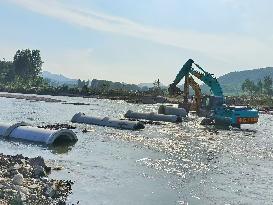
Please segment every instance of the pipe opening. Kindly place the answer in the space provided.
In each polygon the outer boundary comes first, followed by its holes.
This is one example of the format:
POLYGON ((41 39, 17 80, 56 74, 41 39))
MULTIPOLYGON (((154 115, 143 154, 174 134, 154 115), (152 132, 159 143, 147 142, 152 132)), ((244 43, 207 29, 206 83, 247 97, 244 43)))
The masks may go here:
POLYGON ((47 144, 62 145, 72 144, 76 142, 78 140, 75 134, 75 133, 70 130, 66 129, 61 129, 63 130, 60 130, 51 135, 47 143, 47 144))
POLYGON ((72 138, 67 138, 67 136, 66 135, 62 135, 57 138, 55 140, 52 144, 54 147, 67 146, 65 147, 71 146, 75 144, 77 140, 71 139, 72 138))

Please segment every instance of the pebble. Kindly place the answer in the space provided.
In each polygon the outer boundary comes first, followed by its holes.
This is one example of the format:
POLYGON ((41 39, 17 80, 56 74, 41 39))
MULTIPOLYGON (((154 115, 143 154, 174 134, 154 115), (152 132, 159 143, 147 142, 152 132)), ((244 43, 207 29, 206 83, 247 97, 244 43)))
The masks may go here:
POLYGON ((13 184, 18 185, 22 185, 24 181, 23 175, 19 173, 15 175, 12 180, 13 184))
POLYGON ((45 170, 42 166, 38 166, 34 168, 34 173, 35 177, 39 177, 38 178, 46 176, 45 170))
POLYGON ((55 186, 53 186, 47 185, 45 189, 45 195, 52 198, 54 197, 56 193, 56 189, 55 186))

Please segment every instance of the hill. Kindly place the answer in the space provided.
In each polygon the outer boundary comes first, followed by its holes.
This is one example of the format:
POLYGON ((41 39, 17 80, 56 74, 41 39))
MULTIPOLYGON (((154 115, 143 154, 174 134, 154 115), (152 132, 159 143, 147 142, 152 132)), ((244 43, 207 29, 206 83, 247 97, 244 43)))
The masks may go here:
POLYGON ((75 79, 71 79, 61 74, 54 74, 48 71, 43 71, 42 73, 42 77, 49 80, 52 84, 62 85, 63 84, 68 84, 68 85, 72 84, 76 84, 77 82, 77 80, 75 79))
POLYGON ((257 81, 264 78, 264 77, 269 75, 269 76, 273 77, 273 67, 268 67, 266 68, 262 68, 250 70, 246 70, 242 71, 231 72, 220 77, 218 79, 221 84, 227 84, 231 83, 231 82, 235 84, 242 83, 245 79, 249 79, 255 82, 259 82, 257 81))
MULTIPOLYGON (((229 73, 219 77, 218 80, 222 88, 225 95, 237 95, 241 93, 242 93, 241 86, 243 82, 247 79, 249 79, 255 82, 256 83, 260 80, 261 80, 266 76, 271 76, 273 80, 273 67, 265 67, 267 68, 262 68, 250 70, 239 71, 231 72, 229 73)), ((207 93, 209 92, 209 88, 207 86, 203 85, 201 87, 203 92, 207 93)))

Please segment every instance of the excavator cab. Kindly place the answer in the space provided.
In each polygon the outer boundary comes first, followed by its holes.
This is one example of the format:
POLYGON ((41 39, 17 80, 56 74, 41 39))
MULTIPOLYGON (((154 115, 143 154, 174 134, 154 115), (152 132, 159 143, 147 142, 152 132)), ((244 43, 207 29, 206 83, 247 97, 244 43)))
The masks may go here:
POLYGON ((201 100, 201 104, 200 108, 202 109, 209 110, 213 110, 218 108, 222 106, 224 103, 223 97, 219 96, 212 96, 207 95, 203 96, 201 100))
POLYGON ((211 115, 214 109, 215 110, 219 108, 222 107, 223 103, 223 98, 220 96, 212 96, 206 95, 201 98, 201 102, 198 115, 203 117, 207 117, 211 115))

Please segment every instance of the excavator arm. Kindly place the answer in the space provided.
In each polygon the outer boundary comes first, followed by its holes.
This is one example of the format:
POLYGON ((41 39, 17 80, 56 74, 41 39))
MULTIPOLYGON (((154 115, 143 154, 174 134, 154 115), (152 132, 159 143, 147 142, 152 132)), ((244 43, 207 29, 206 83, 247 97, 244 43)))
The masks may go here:
POLYGON ((191 59, 189 59, 183 66, 177 75, 175 79, 172 84, 174 86, 175 86, 185 77, 189 75, 191 70, 192 70, 192 64, 195 62, 191 59))
POLYGON ((221 86, 220 85, 216 78, 211 74, 207 72, 197 64, 191 59, 189 59, 183 66, 177 75, 175 79, 172 84, 171 83, 168 90, 169 94, 173 95, 178 94, 180 89, 176 85, 184 78, 185 78, 184 91, 184 106, 188 105, 187 101, 189 92, 189 86, 191 86, 195 92, 195 103, 196 101, 195 110, 198 112, 201 105, 201 91, 200 87, 194 80, 191 76, 192 75, 210 87, 212 93, 217 99, 217 107, 219 104, 223 104, 224 98, 221 86), (194 69, 192 66, 194 64, 199 70, 194 69))
POLYGON ((189 59, 183 66, 177 75, 175 79, 171 85, 170 83, 169 92, 170 94, 175 93, 175 90, 177 90, 177 84, 184 78, 186 78, 191 74, 197 78, 210 87, 212 94, 215 96, 223 97, 223 94, 222 89, 219 83, 215 77, 213 77, 213 74, 208 73, 191 59, 189 59), (193 63, 200 71, 198 71, 192 68, 193 63))
POLYGON ((200 72, 193 69, 190 71, 192 75, 193 75, 200 80, 210 87, 212 94, 215 96, 223 97, 223 92, 221 87, 217 79, 218 78, 213 77, 213 74, 211 74, 203 70, 199 65, 194 63, 196 66, 196 67, 200 69, 203 73, 200 72))
POLYGON ((193 110, 195 110, 198 114, 199 110, 199 109, 201 105, 201 98, 202 94, 201 93, 201 89, 198 83, 196 83, 194 79, 190 76, 189 76, 187 81, 188 81, 189 86, 191 86, 195 93, 195 100, 193 104, 193 108, 192 106, 193 110))
POLYGON ((185 77, 186 79, 188 75, 189 77, 190 72, 192 68, 192 64, 195 62, 191 59, 189 59, 183 66, 179 72, 176 76, 176 77, 172 84, 171 83, 168 89, 170 95, 176 95, 178 94, 180 89, 177 87, 178 83, 185 77))

